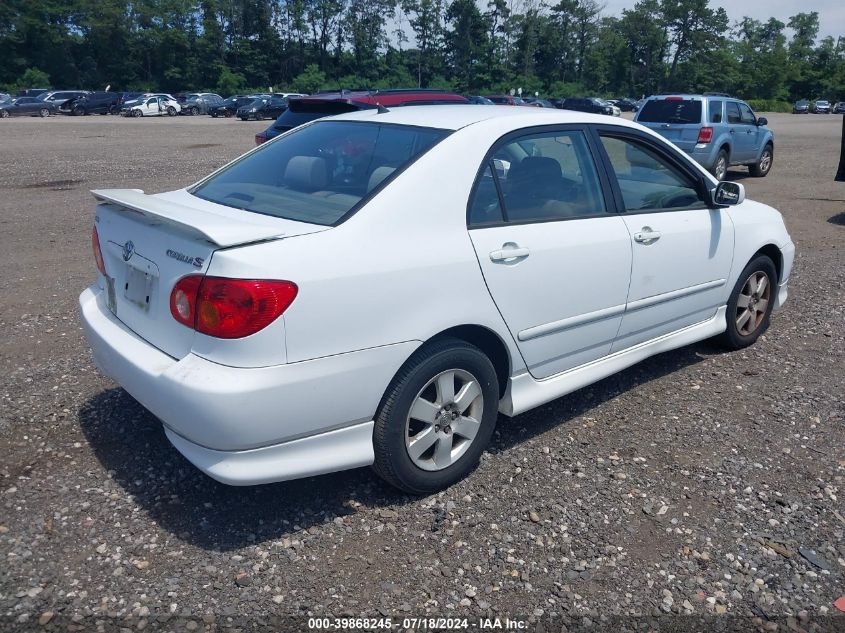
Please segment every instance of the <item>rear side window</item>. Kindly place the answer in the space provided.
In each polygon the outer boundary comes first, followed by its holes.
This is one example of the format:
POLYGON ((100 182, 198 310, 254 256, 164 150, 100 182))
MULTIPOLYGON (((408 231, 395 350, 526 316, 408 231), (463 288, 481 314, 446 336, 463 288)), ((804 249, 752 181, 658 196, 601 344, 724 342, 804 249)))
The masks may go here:
POLYGON ((468 224, 473 225, 479 225, 502 222, 504 219, 496 184, 492 167, 495 161, 490 160, 477 182, 475 188, 469 210, 468 224))
POLYGON ((719 100, 708 100, 709 122, 712 123, 721 123, 723 115, 722 112, 723 106, 723 102, 719 100))
POLYGON ((223 205, 272 216, 326 226, 338 223, 363 200, 396 174, 448 135, 448 131, 438 129, 348 121, 326 121, 302 128, 276 141, 267 144, 196 187, 190 192, 198 197, 223 205))
POLYGON ((655 123, 696 124, 701 123, 702 109, 702 102, 697 99, 654 99, 646 102, 637 118, 638 122, 655 123))
POLYGON ((726 106, 727 116, 727 122, 730 124, 739 124, 741 121, 741 117, 738 105, 736 102, 727 102, 726 106))

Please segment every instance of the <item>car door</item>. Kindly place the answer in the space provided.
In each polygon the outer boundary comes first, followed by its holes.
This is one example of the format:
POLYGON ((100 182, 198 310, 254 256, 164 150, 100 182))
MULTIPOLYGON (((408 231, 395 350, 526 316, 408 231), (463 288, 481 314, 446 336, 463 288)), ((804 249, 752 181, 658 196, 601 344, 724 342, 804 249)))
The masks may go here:
POLYGON ((709 182, 678 152, 664 143, 638 132, 601 126, 598 133, 619 206, 625 209, 623 216, 630 237, 633 255, 631 276, 624 317, 612 349, 618 351, 678 330, 713 317, 727 293, 726 286, 734 252, 734 231, 730 216, 719 209, 707 207, 705 188, 709 182))
POLYGON ((743 120, 740 108, 739 103, 735 101, 728 101, 726 104, 727 122, 732 141, 730 161, 733 164, 740 163, 749 160, 749 148, 751 142, 748 137, 749 127, 743 120))
POLYGON ((595 146, 584 128, 561 126, 507 136, 493 147, 481 169, 471 197, 468 213, 469 233, 489 291, 514 338, 532 376, 541 379, 608 355, 622 319, 628 288, 632 254, 631 240, 625 225, 608 195, 608 178, 595 164, 595 146))
POLYGON ((749 106, 741 102, 737 103, 740 111, 741 125, 742 130, 739 134, 743 144, 742 153, 744 161, 754 161, 757 157, 760 131, 757 125, 757 118, 749 106))

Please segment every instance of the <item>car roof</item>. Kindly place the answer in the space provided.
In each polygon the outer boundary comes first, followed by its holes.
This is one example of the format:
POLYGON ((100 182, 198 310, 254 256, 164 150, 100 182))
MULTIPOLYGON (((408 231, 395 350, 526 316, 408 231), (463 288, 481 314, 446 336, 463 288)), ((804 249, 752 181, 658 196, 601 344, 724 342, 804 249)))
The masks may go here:
POLYGON ((485 121, 495 119, 506 120, 513 130, 536 125, 600 123, 641 128, 637 125, 625 119, 614 117, 610 122, 608 116, 573 111, 545 108, 516 108, 508 106, 468 105, 444 105, 406 106, 394 108, 382 113, 375 109, 369 109, 337 115, 332 120, 362 121, 405 125, 452 130, 456 130, 485 121))

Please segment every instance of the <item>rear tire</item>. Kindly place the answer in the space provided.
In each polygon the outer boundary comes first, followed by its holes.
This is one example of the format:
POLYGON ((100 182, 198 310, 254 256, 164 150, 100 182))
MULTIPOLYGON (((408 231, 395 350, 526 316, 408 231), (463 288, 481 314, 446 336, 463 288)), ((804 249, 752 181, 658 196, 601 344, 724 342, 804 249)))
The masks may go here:
POLYGON ((755 164, 749 166, 750 174, 755 177, 765 177, 769 172, 773 164, 773 147, 769 142, 764 148, 761 154, 759 161, 755 164))
POLYGON ((48 108, 42 108, 43 109, 40 109, 38 115, 42 118, 49 116, 50 112, 48 108))
POLYGON ((499 396, 497 375, 489 358, 478 348, 459 339, 447 338, 424 345, 413 354, 389 385, 375 419, 373 438, 375 459, 373 467, 376 473, 393 486, 412 494, 427 494, 447 487, 462 479, 473 470, 489 442, 496 424, 499 396))
POLYGON ((759 255, 750 262, 741 273, 728 300, 726 315, 727 325, 726 331, 714 339, 720 344, 728 349, 737 350, 750 346, 769 328, 771 314, 777 297, 777 270, 772 260, 767 255, 759 255), (761 282, 765 287, 760 287, 761 282))
POLYGON ((729 157, 727 151, 724 149, 720 149, 714 162, 711 172, 719 181, 725 180, 729 164, 729 157))
POLYGON ((4 109, 2 110, 0 110, 0 118, 6 118, 10 116, 8 111, 4 109))
POLYGON ((168 106, 166 111, 168 116, 172 117, 177 115, 177 112, 174 106, 168 106))
POLYGON ((71 113, 75 116, 84 116, 86 113, 84 108, 80 107, 74 107, 71 113))
POLYGON ((143 116, 143 112, 139 109, 135 109, 133 110, 132 111, 132 116, 136 118, 138 117, 142 117, 143 116))

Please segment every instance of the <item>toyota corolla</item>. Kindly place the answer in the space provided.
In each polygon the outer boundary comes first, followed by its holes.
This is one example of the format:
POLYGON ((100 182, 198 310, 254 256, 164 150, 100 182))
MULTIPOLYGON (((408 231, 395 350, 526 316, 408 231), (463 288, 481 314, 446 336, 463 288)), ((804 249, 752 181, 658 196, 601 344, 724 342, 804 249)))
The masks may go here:
POLYGON ((747 199, 742 184, 718 181, 661 137, 632 122, 572 111, 461 105, 368 110, 312 122, 259 147, 188 188, 154 195, 135 190, 98 190, 92 238, 98 278, 80 297, 82 323, 98 366, 162 421, 170 442, 199 469, 221 482, 238 485, 273 482, 369 465, 390 483, 412 493, 427 493, 452 484, 472 471, 498 423, 573 391, 657 353, 714 337, 730 349, 749 346, 768 328, 772 311, 784 303, 795 250, 778 211, 747 199))

